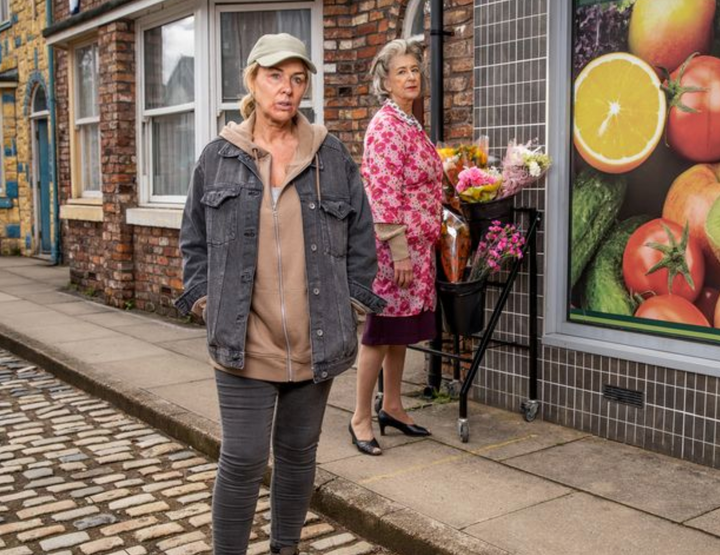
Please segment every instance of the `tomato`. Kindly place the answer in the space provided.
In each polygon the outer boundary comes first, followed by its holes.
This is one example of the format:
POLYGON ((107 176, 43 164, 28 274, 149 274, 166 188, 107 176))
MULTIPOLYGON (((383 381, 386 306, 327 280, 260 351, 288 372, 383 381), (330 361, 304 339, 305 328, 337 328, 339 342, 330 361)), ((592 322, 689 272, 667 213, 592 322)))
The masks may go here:
POLYGON ((663 86, 669 97, 670 106, 666 130, 668 143, 675 152, 690 160, 697 162, 713 162, 720 161, 720 59, 710 56, 691 56, 682 66, 672 73, 671 77, 663 86))
POLYGON ((715 313, 718 302, 718 298, 720 295, 720 291, 717 289, 709 287, 704 287, 695 302, 695 306, 701 311, 711 325, 712 325, 715 320, 715 313))
POLYGON ((690 236, 688 225, 684 228, 666 219, 659 218, 650 221, 638 228, 631 236, 623 254, 622 266, 625 283, 631 294, 638 294, 646 298, 653 295, 675 294, 693 302, 698 296, 703 286, 705 273, 705 263, 699 243, 690 236))
POLYGON ((660 295, 648 299, 642 303, 635 313, 635 317, 706 327, 710 327, 708 321, 699 309, 690 302, 684 298, 676 295, 660 295))

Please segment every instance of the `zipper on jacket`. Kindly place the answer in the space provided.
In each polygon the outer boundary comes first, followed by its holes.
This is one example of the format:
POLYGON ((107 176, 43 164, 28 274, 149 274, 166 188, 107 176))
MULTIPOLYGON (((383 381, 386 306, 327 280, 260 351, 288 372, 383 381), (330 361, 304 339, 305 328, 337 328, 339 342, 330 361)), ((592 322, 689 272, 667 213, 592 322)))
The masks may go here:
POLYGON ((288 332, 284 294, 283 277, 282 260, 279 231, 279 223, 278 219, 277 204, 272 194, 272 189, 270 198, 272 205, 273 218, 275 235, 277 251, 278 261, 279 291, 280 295, 282 323, 286 344, 287 362, 288 382, 294 382, 291 355, 291 350, 288 332))

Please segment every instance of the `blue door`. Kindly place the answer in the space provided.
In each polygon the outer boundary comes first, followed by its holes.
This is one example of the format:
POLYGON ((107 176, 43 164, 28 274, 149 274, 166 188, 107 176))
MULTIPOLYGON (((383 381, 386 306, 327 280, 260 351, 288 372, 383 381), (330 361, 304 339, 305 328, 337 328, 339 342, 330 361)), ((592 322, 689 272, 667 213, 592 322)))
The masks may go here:
POLYGON ((50 204, 51 200, 50 191, 50 159, 48 125, 48 120, 45 118, 35 120, 36 140, 37 149, 36 152, 37 157, 38 181, 37 185, 38 189, 38 196, 40 212, 39 225, 40 247, 42 253, 50 253, 52 244, 51 237, 51 227, 50 204))

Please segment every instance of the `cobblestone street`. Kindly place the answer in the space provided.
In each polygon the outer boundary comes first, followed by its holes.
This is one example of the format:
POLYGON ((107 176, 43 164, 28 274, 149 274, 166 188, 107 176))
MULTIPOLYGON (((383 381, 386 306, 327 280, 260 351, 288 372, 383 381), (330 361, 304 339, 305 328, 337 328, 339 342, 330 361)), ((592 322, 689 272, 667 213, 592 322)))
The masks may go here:
MULTIPOLYGON (((151 554, 188 555, 211 552, 210 514, 212 487, 216 469, 214 462, 108 404, 64 383, 36 367, 0 349, 0 555, 94 555, 142 555, 151 554)), ((310 555, 389 555, 388 551, 368 543, 318 515, 309 513, 303 533, 302 551, 310 555)), ((267 490, 263 489, 257 510, 249 555, 269 553, 269 499, 267 490)))

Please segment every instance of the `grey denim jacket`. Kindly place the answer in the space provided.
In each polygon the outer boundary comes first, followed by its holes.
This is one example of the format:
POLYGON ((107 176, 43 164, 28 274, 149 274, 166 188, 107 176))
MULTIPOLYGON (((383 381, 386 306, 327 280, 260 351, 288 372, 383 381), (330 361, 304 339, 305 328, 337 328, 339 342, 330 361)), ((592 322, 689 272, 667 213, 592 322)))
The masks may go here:
MULTIPOLYGON (((221 137, 207 144, 195 167, 182 219, 180 246, 183 258, 184 293, 174 303, 182 314, 190 313, 196 301, 207 295, 205 314, 209 353, 222 366, 241 369, 244 365, 247 326, 258 254, 257 232, 263 188, 253 157, 221 137)), ((332 378, 351 366, 357 354, 357 321, 352 304, 370 312, 380 312, 386 303, 370 289, 377 271, 374 228, 370 209, 357 166, 338 139, 329 134, 318 151, 314 162, 292 182, 299 195, 302 213, 310 323, 312 368, 315 383, 332 378)))

